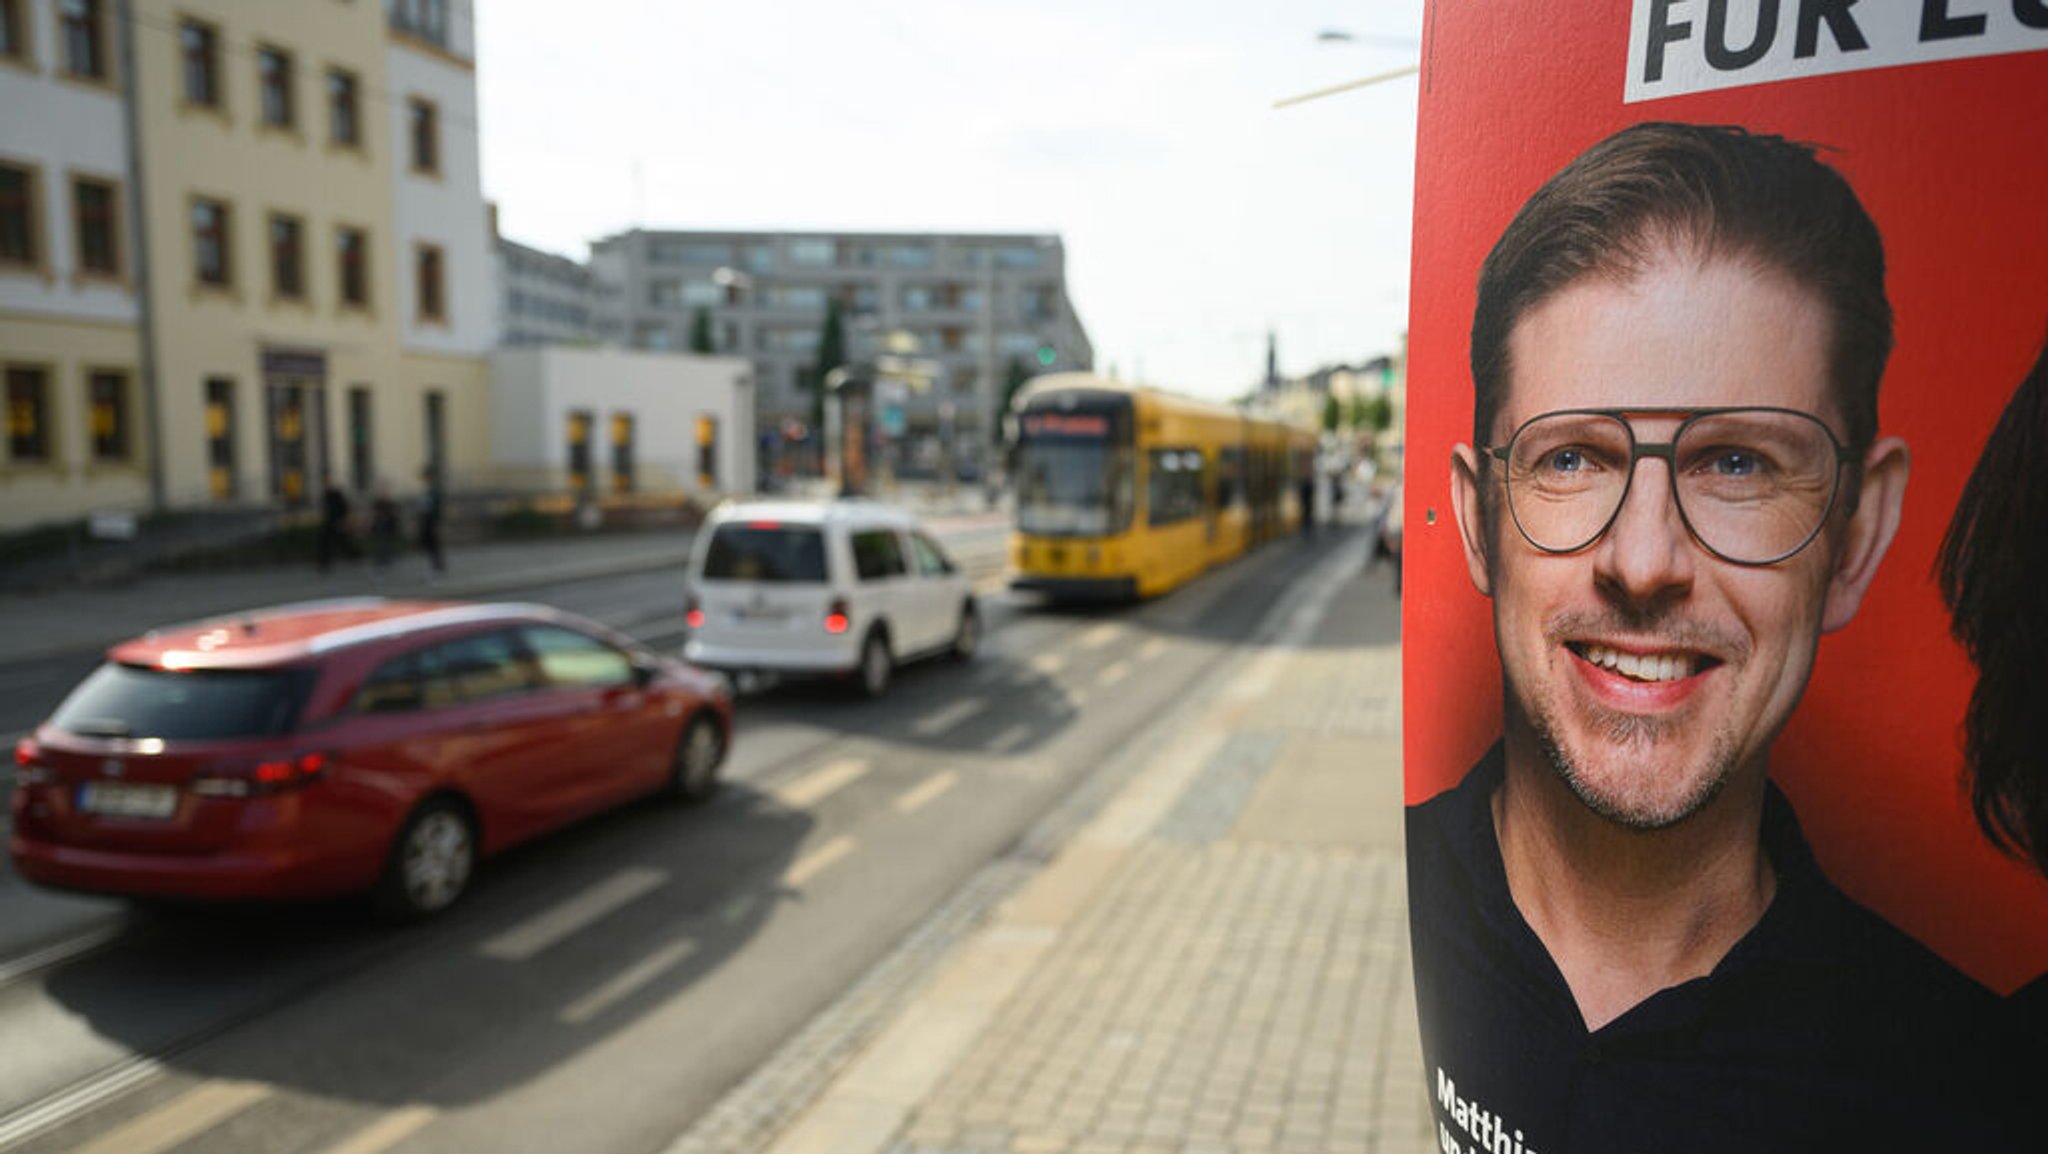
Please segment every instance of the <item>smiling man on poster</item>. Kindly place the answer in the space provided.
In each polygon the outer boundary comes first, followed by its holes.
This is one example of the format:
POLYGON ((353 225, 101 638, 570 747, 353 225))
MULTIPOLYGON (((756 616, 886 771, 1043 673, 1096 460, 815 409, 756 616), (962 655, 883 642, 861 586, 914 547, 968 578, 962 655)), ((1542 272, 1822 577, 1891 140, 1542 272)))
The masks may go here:
POLYGON ((1898 526, 1909 463, 1904 443, 1877 433, 1877 392, 1892 341, 1880 235, 1847 183, 1803 145, 1733 129, 1643 123, 1600 142, 1554 176, 1523 205, 1482 267, 1473 329, 1474 441, 1453 452, 1453 498, 1470 577, 1490 602, 1503 677, 1503 738, 1454 789, 1408 811, 1416 976, 1430 1097, 1444 1148, 1538 1154, 1660 1150, 1946 1149, 1989 1128, 1991 1088, 1974 1076, 1992 1003, 1988 993, 1834 888, 1818 869, 1787 801, 1767 779, 1770 748, 1801 700, 1823 634, 1850 624, 1898 526))

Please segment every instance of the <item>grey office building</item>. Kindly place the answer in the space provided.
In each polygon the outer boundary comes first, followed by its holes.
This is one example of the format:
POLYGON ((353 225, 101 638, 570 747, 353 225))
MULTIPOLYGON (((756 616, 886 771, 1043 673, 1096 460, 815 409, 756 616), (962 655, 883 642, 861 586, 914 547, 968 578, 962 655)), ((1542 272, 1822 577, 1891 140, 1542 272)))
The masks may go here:
POLYGON ((1063 242, 1054 234, 811 233, 632 230, 592 245, 593 325, 599 340, 649 349, 686 350, 697 312, 707 314, 713 351, 749 357, 756 368, 758 423, 771 460, 785 435, 810 418, 810 399, 802 383, 816 361, 828 299, 840 301, 849 361, 856 366, 909 363, 930 385, 906 390, 904 460, 929 463, 944 452, 961 462, 978 462, 982 405, 999 398, 1013 362, 1030 372, 1092 369, 1094 351, 1066 292, 1063 242))
POLYGON ((578 261, 523 245, 501 236, 496 238, 496 272, 500 298, 498 343, 502 346, 522 346, 594 343, 591 312, 593 295, 590 271, 578 261))

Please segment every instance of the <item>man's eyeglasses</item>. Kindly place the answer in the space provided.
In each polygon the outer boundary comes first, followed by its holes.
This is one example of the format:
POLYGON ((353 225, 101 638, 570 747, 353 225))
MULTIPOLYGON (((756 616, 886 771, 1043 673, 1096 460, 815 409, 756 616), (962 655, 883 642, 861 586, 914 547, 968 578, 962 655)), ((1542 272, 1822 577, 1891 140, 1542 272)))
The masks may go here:
POLYGON ((1539 415, 1522 424, 1505 445, 1484 450, 1503 464, 1510 511, 1520 532, 1534 548, 1553 554, 1573 553, 1594 544, 1611 526, 1627 498, 1637 461, 1648 456, 1666 461, 1680 517, 1695 539, 1714 556, 1739 565, 1766 566, 1794 556, 1820 532, 1837 498, 1842 467, 1856 460, 1821 420, 1806 412, 1766 407, 1565 410, 1539 415), (1671 440, 1653 443, 1637 441, 1629 416, 1683 417, 1671 440))

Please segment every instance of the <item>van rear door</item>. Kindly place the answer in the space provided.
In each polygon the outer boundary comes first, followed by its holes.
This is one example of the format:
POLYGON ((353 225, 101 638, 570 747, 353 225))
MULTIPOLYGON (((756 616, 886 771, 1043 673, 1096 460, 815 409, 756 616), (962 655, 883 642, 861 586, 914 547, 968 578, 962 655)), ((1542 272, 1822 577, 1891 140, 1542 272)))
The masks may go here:
POLYGON ((715 525, 694 587, 705 621, 695 634, 708 645, 775 652, 796 652, 816 648, 830 601, 825 535, 820 525, 763 520, 731 520, 715 525))

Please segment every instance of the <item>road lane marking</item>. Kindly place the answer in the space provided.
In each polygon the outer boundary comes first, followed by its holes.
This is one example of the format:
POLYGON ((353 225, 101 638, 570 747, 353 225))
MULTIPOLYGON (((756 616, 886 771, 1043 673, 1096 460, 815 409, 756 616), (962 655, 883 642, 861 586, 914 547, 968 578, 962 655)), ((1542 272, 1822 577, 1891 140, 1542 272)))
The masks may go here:
POLYGON ((785 807, 800 809, 813 805, 867 773, 871 764, 865 759, 852 758, 833 761, 772 791, 772 796, 785 807))
POLYGON ((252 1106, 273 1093, 269 1085, 254 1082, 221 1080, 206 1082, 152 1110, 121 1125, 76 1150, 73 1154, 157 1154, 180 1144, 252 1106))
POLYGON ((565 1007, 559 1017, 563 1023, 573 1025, 584 1024, 645 987, 692 955, 698 948, 695 940, 685 939, 670 944, 625 970, 595 990, 565 1007))
POLYGON ((1149 661, 1158 657, 1166 648, 1165 639, 1156 637, 1146 642, 1139 650, 1137 656, 1140 661, 1149 661))
POLYGON ((9 961, 0 965, 0 986, 22 976, 90 951, 119 936, 125 927, 118 922, 96 928, 9 961))
POLYGON ((762 895, 755 891, 748 891, 740 894, 726 903, 719 911, 718 917, 722 924, 733 925, 742 921, 752 913, 762 900, 762 895))
POLYGON ((1097 677, 1097 686, 1105 688, 1115 685, 1129 676, 1133 670, 1132 664, 1128 661, 1119 661, 1104 669, 1097 677))
POLYGON ((545 911, 487 940, 480 949, 484 955, 501 960, 517 962, 526 961, 560 941, 664 884, 670 876, 664 871, 634 866, 622 871, 545 911))
POLYGON ((1122 633, 1122 626, 1115 622, 1108 622, 1096 626, 1084 633, 1077 641, 1082 648, 1093 650, 1102 648, 1114 642, 1122 633))
POLYGON ((906 814, 912 813, 928 804, 952 788, 960 780, 957 771, 945 770, 932 776, 919 785, 899 796, 893 805, 900 812, 906 814))
POLYGON ((953 703, 916 721, 911 727, 913 733, 923 737, 932 737, 951 729, 957 725, 985 711, 989 706, 988 699, 980 697, 969 697, 953 703))
POLYGON ((1059 673, 1066 666, 1066 657, 1057 653, 1045 653, 1033 657, 1029 663, 1030 670, 1042 676, 1050 677, 1059 673))
POLYGON ((851 836, 841 835, 799 858, 788 868, 782 879, 785 885, 792 888, 798 888, 852 852, 856 844, 851 836))
POLYGON ((325 1150, 320 1154, 379 1154, 395 1146, 433 1121, 438 1115, 438 1111, 430 1107, 415 1105, 393 1111, 325 1150))
POLYGON ((1024 744, 1032 734, 1031 725, 1024 723, 1019 723, 1004 731, 989 743, 989 749, 999 754, 1007 754, 1024 744))

